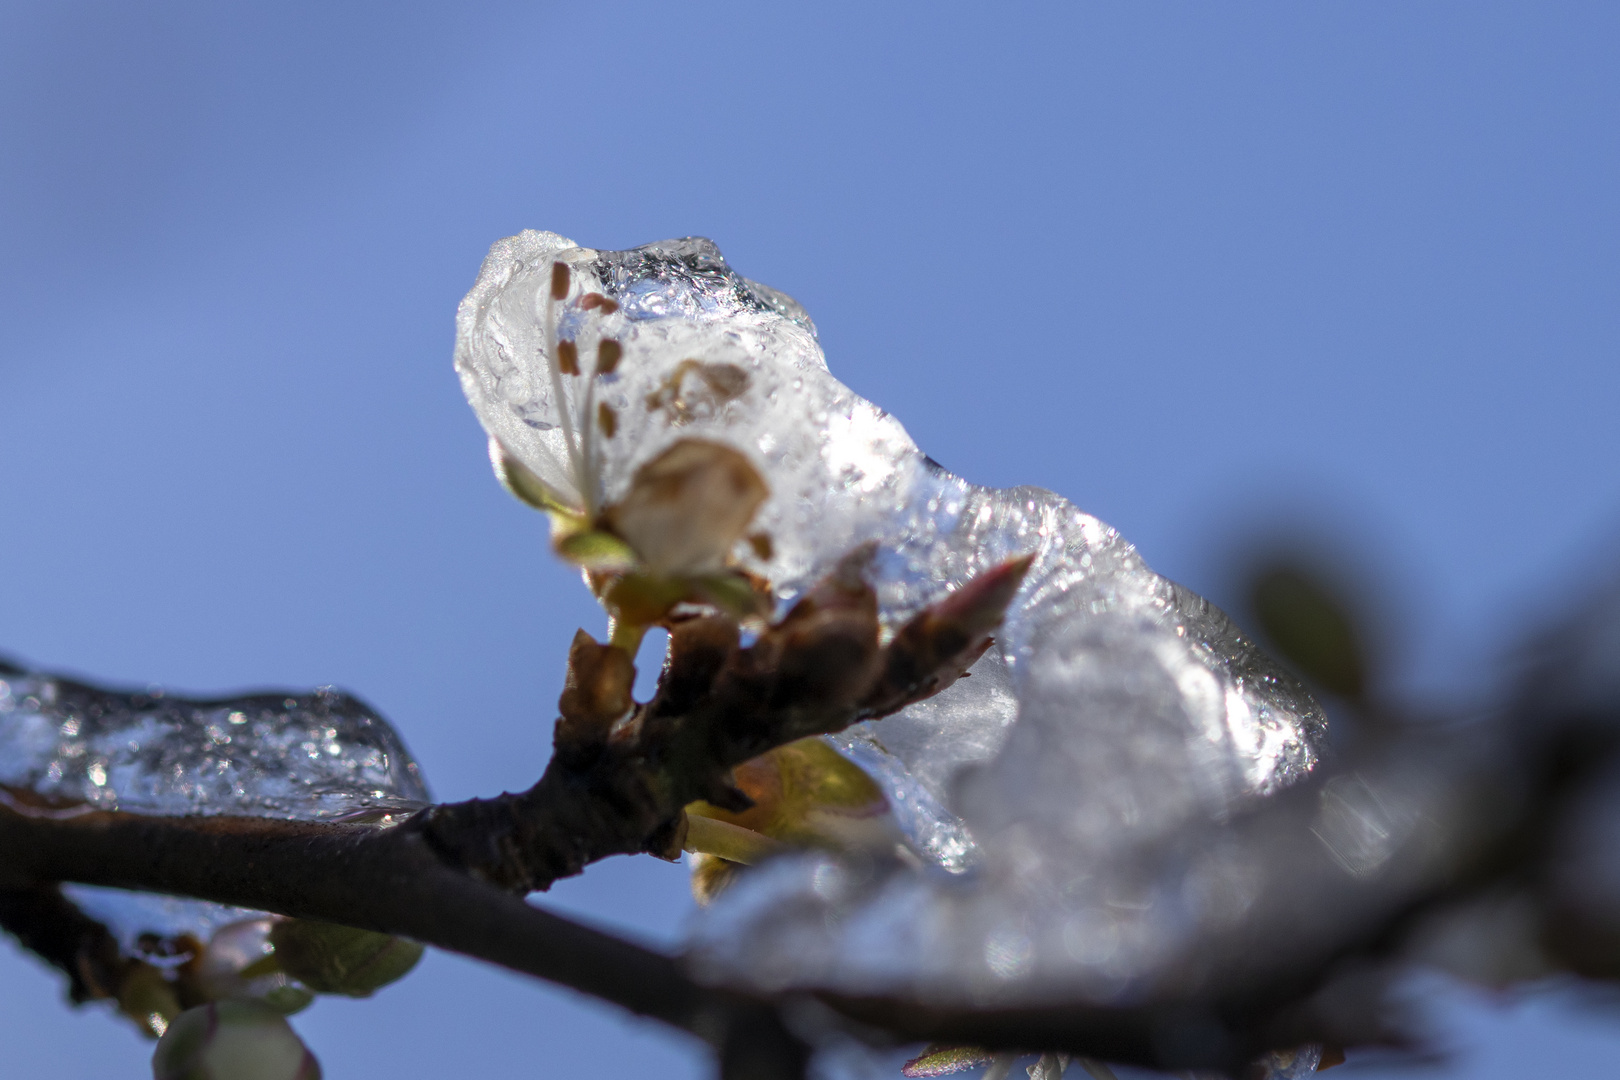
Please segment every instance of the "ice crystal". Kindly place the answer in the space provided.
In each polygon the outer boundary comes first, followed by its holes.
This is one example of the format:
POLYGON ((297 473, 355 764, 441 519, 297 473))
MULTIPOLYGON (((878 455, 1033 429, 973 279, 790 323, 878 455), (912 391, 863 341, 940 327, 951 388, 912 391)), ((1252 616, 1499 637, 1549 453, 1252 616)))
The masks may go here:
POLYGON ((551 233, 527 232, 496 244, 458 315, 457 367, 468 399, 502 455, 518 460, 570 513, 607 519, 637 470, 683 437, 723 444, 745 454, 770 490, 754 520, 769 544, 735 544, 730 564, 770 582, 780 611, 860 543, 876 550, 870 571, 886 629, 1005 560, 1032 553, 1034 561, 993 648, 966 678, 934 698, 832 740, 881 782, 923 865, 821 853, 781 857, 746 873, 697 923, 694 956, 707 977, 769 989, 805 986, 987 1003, 1078 996, 1105 999, 1152 968, 1204 919, 1228 918, 1243 902, 1243 881, 1151 880, 1134 873, 1131 853, 1292 783, 1313 767, 1324 722, 1316 703, 1205 600, 1152 572, 1117 532, 1048 490, 979 488, 924 457, 897 422, 829 374, 809 317, 788 297, 736 275, 709 241, 689 238, 617 253, 585 249, 551 233), (613 342, 608 370, 584 359, 613 342), (600 424, 592 410, 606 402, 614 422, 600 424))

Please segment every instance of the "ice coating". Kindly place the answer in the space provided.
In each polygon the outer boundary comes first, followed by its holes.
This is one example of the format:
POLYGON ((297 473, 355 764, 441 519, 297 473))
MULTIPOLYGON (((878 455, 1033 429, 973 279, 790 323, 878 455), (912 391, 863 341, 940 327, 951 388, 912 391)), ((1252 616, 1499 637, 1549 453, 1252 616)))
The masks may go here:
POLYGON ((790 596, 873 529, 923 461, 902 426, 828 374, 809 317, 788 297, 734 274, 711 242, 699 238, 670 241, 624 252, 594 252, 550 233, 529 231, 494 244, 474 287, 458 309, 456 363, 465 394, 487 431, 570 506, 592 509, 611 504, 624 493, 636 468, 681 438, 712 438, 745 452, 771 486, 771 496, 755 518, 756 528, 773 539, 769 560, 739 545, 739 563, 777 583, 780 595, 790 596), (554 259, 570 266, 571 298, 557 309, 558 335, 576 346, 583 375, 558 375, 545 350, 545 313, 554 259), (589 375, 603 339, 619 341, 623 355, 610 375, 589 375), (582 476, 567 446, 569 432, 582 432, 589 467, 582 476), (617 311, 582 310, 577 302, 592 292, 613 299, 617 311), (604 434, 598 412, 603 404, 615 411, 615 432, 604 434))
POLYGON ((308 693, 267 693, 224 699, 197 700, 154 693, 118 692, 0 664, 0 785, 33 793, 55 805, 167 815, 224 814, 322 820, 368 810, 387 811, 424 805, 429 797, 418 767, 388 723, 357 698, 327 687, 308 693))
POLYGON ((1173 881, 1141 877, 1133 853, 1298 780, 1314 765, 1324 719, 1314 701, 1205 600, 1152 572, 1117 532, 1048 490, 981 488, 947 472, 922 455, 897 421, 841 385, 827 370, 810 321, 793 301, 735 275, 709 241, 686 239, 618 253, 582 249, 553 234, 529 232, 496 244, 458 315, 457 369, 484 428, 566 502, 590 513, 621 496, 636 468, 683 436, 721 441, 748 455, 771 489, 757 521, 774 539, 768 559, 738 544, 736 563, 770 580, 783 607, 859 543, 875 545, 870 577, 888 629, 983 572, 1024 554, 1035 558, 993 648, 966 678, 934 698, 832 738, 882 784, 923 865, 820 853, 784 857, 747 872, 695 924, 693 961, 708 978, 761 988, 814 987, 986 1004, 1051 999, 1054 994, 1107 999, 1145 977, 1207 918, 1225 917, 1214 900, 1199 909, 1196 871, 1173 881), (546 349, 546 297, 554 259, 569 264, 570 294, 556 332, 574 343, 582 375, 559 375, 546 349), (586 358, 605 336, 624 343, 611 377, 592 379, 586 358), (591 428, 590 401, 610 401, 618 419, 613 433, 591 428), (565 428, 592 442, 584 470, 566 444, 565 428), (578 306, 582 291, 612 300, 608 316, 578 306), (695 375, 703 365, 723 365, 725 378, 695 375))
MULTIPOLYGON (((425 806, 430 797, 419 768, 389 724, 358 699, 326 687, 309 693, 265 693, 226 699, 196 700, 153 692, 112 691, 0 662, 0 801, 21 812, 69 815, 91 809, 170 815, 246 815, 308 820, 375 819, 425 806)), ((241 910, 208 903, 68 885, 69 894, 128 945, 139 933, 196 934, 245 916, 241 910)))

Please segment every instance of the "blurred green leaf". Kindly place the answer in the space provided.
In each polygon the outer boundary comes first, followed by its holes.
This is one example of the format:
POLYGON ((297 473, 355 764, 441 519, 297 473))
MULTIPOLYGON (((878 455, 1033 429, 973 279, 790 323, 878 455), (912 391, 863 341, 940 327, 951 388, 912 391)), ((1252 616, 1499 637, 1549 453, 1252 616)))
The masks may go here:
POLYGON ((290 919, 278 923, 269 934, 276 956, 283 970, 316 992, 362 997, 402 977, 414 967, 423 953, 423 947, 417 943, 383 934, 310 920, 290 919))
POLYGON ((1277 651, 1306 677, 1329 692, 1355 701, 1363 697, 1366 687, 1366 665, 1357 627, 1340 595, 1320 577, 1294 564, 1273 564, 1256 573, 1251 585, 1251 602, 1261 627, 1277 651))

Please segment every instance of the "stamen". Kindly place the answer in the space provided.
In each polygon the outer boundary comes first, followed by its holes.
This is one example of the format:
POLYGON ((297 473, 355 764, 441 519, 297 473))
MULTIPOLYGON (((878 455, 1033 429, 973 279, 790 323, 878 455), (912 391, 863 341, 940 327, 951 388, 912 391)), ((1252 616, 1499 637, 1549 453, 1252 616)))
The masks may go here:
POLYGON ((757 557, 763 561, 769 561, 772 557, 774 548, 772 540, 769 534, 764 532, 758 532, 747 537, 748 542, 757 557))
POLYGON ((620 306, 616 301, 604 297, 600 304, 600 310, 603 315, 609 315, 618 311, 620 306))
POLYGON ((606 402, 598 406, 598 420, 604 436, 610 439, 615 435, 617 428, 617 419, 616 412, 606 402))
POLYGON ((551 286, 545 302, 544 341, 545 354, 552 361, 547 365, 556 409, 562 426, 565 443, 575 476, 576 483, 588 517, 595 515, 595 495, 589 480, 585 450, 579 442, 566 400, 562 377, 562 360, 559 344, 566 344, 572 357, 572 373, 578 375, 577 350, 573 343, 558 343, 557 336, 556 303, 567 296, 570 280, 569 268, 559 261, 552 264, 551 286))
POLYGON ((605 297, 598 293, 586 293, 579 301, 579 305, 582 310, 587 311, 593 310, 604 302, 605 297))
POLYGON ((579 375, 578 352, 576 343, 572 341, 560 341, 556 348, 559 368, 563 374, 572 375, 579 375))
POLYGON ((595 372, 597 376, 611 374, 616 368, 622 356, 622 346, 620 342, 614 339, 604 339, 598 343, 597 352, 597 362, 595 372))

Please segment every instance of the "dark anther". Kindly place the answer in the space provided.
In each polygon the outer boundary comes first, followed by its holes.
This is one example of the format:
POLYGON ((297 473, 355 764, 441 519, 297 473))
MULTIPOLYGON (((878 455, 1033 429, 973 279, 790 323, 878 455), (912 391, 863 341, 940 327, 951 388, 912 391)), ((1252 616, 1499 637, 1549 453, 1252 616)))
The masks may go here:
POLYGON ((571 341, 562 341, 557 343, 557 356, 559 369, 563 374, 572 375, 580 374, 578 359, 577 345, 571 341))

